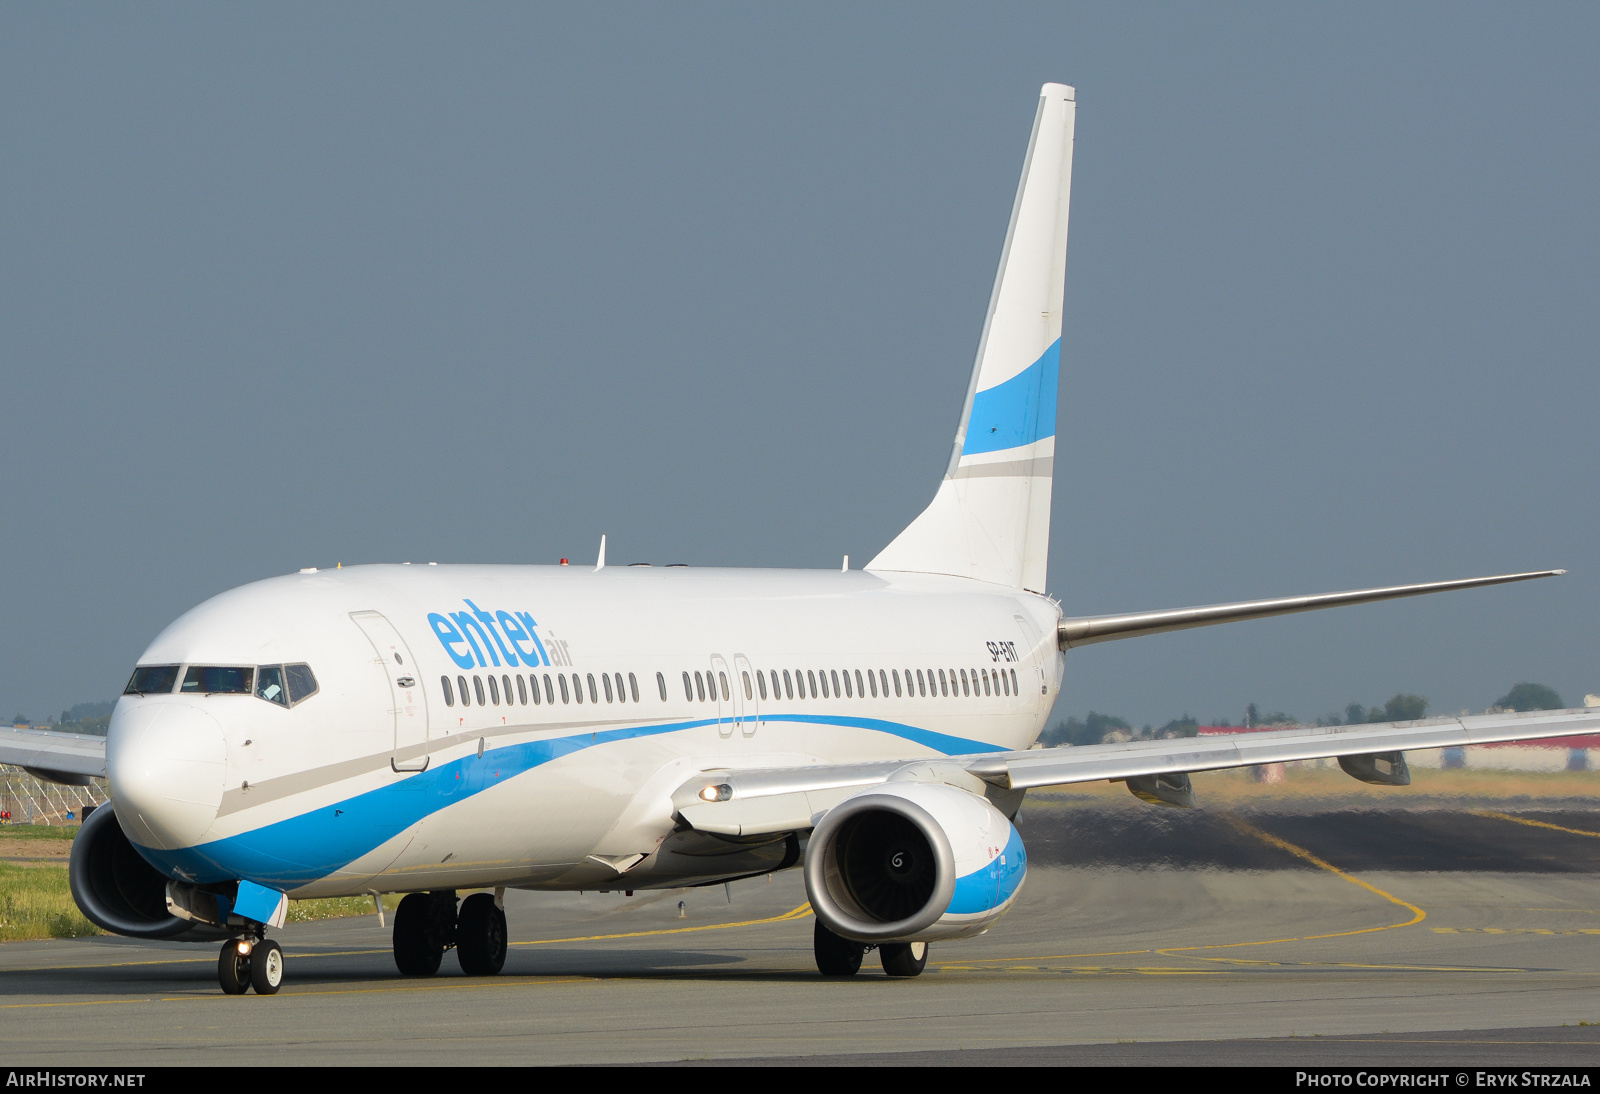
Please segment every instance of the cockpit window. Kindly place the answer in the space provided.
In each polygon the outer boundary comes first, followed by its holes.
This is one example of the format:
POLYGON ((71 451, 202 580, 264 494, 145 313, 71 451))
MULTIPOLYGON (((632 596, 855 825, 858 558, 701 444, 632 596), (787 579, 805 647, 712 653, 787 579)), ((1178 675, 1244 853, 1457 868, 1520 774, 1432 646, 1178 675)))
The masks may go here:
POLYGON ((255 694, 260 698, 284 706, 289 706, 288 694, 284 686, 284 671, 282 666, 273 665, 258 667, 255 694))
POLYGON ((180 691, 184 693, 227 694, 250 694, 255 673, 254 667, 215 666, 192 665, 187 669, 180 691))
POLYGON ((285 665, 286 675, 291 704, 297 704, 313 695, 319 690, 319 686, 309 665, 302 663, 285 665))
POLYGON ((170 693, 176 683, 179 665, 162 665, 160 666, 140 666, 135 669, 125 689, 123 694, 141 695, 170 693))

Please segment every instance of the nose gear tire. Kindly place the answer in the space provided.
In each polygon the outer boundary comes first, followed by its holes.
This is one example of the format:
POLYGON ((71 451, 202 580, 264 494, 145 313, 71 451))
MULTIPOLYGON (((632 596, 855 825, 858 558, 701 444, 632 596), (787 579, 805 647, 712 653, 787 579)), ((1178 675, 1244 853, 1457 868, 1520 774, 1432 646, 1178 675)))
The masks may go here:
POLYGON ((259 995, 271 995, 277 993, 284 978, 285 964, 281 948, 274 940, 266 939, 256 944, 250 956, 250 984, 259 995))
POLYGON ((252 971, 250 955, 238 954, 238 940, 231 939, 223 944, 218 963, 218 977, 220 985, 225 994, 236 995, 245 994, 250 989, 252 971))

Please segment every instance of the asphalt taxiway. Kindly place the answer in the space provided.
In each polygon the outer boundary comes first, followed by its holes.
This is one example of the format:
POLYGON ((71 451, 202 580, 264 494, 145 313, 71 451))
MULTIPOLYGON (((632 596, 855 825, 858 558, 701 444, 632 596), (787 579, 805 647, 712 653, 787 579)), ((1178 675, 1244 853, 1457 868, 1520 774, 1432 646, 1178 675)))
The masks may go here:
POLYGON ((277 934, 288 956, 288 980, 279 996, 223 997, 215 981, 215 948, 103 938, 0 945, 0 1051, 11 1065, 625 1063, 719 1061, 922 1064, 1153 1063, 1576 1065, 1600 1063, 1600 982, 1600 812, 1584 800, 1387 806, 1323 801, 1178 811, 1103 796, 1034 795, 1020 818, 1032 865, 1019 905, 984 938, 936 947, 927 972, 917 980, 887 980, 870 958, 857 979, 831 982, 816 975, 810 949, 812 923, 798 872, 705 889, 653 894, 507 894, 512 952, 499 978, 466 979, 449 954, 437 979, 401 979, 375 915, 291 926, 277 934))

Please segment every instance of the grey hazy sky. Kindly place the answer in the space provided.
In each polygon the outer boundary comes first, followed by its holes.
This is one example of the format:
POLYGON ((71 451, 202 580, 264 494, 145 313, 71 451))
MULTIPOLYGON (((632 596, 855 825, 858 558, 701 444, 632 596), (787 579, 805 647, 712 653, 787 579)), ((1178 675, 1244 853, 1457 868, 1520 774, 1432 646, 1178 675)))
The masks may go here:
POLYGON ((1100 646, 1071 655, 1062 714, 1096 708, 1143 721, 1237 713, 1251 700, 1308 717, 1409 689, 1443 710, 1481 708, 1521 678, 1550 683, 1571 702, 1600 687, 1596 394, 1600 8, 1590 5, 240 5, 0 5, 0 392, 4 416, 0 708, 38 716, 116 693, 144 645, 175 615, 224 588, 303 566, 361 562, 590 560, 603 531, 613 560, 829 567, 865 561, 926 504, 945 465, 1041 82, 1072 82, 1079 94, 1050 589, 1074 613, 1148 608, 1555 566, 1573 570, 1555 581, 1100 646))

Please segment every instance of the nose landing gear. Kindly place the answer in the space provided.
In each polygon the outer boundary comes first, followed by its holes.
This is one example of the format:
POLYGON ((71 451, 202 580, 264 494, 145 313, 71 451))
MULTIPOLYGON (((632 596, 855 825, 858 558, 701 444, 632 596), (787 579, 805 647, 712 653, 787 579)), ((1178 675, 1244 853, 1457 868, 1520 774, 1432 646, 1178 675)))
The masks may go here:
POLYGON ((452 891, 435 891, 426 893, 412 893, 403 898, 396 912, 393 939, 393 950, 397 968, 405 976, 431 976, 438 972, 446 949, 455 947, 462 971, 469 976, 492 976, 501 971, 507 954, 507 929, 504 913, 496 897, 486 893, 473 894, 462 901, 458 915, 456 893, 452 891))
POLYGON ((277 993, 283 981, 285 970, 285 960, 280 946, 275 940, 245 936, 231 939, 223 945, 218 962, 218 979, 224 994, 243 995, 253 987, 258 995, 269 995, 277 993))

